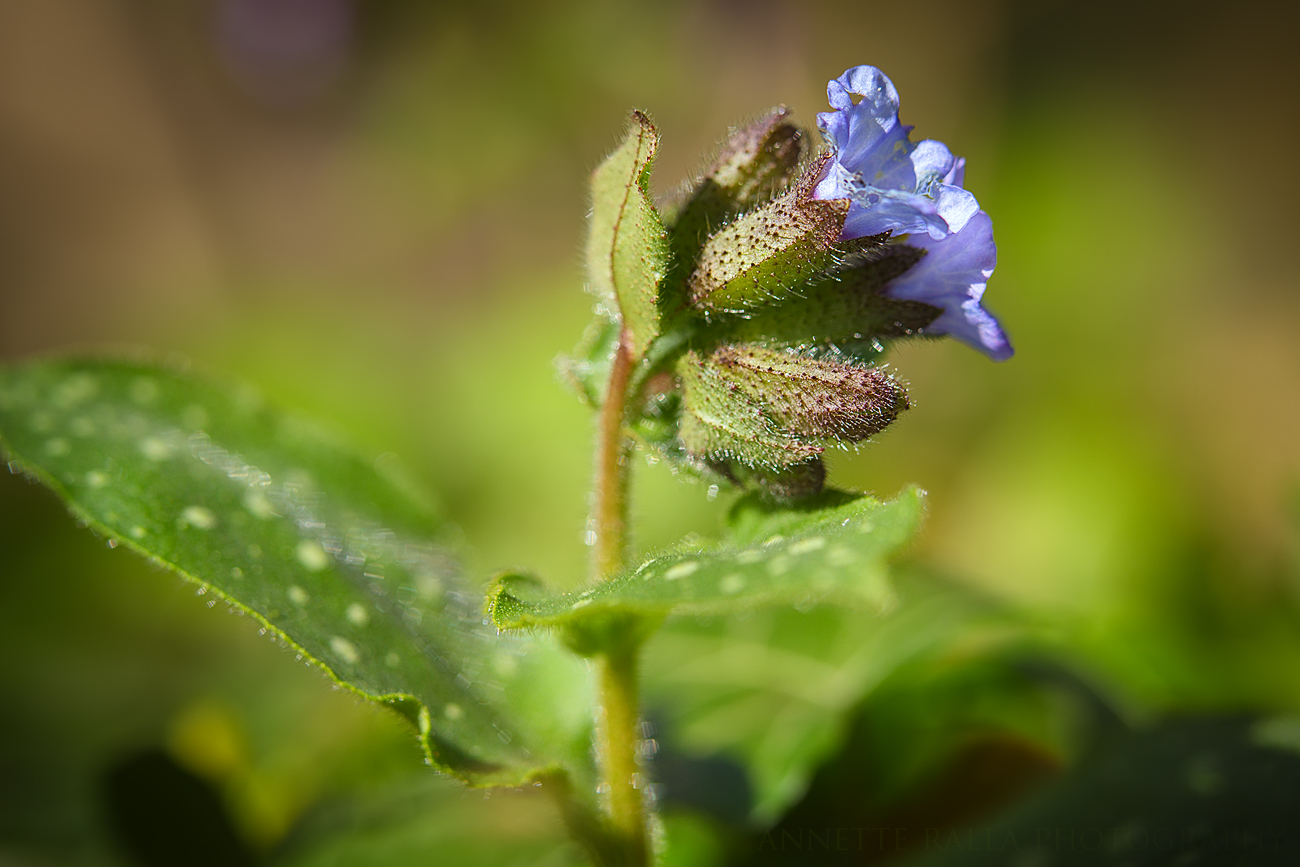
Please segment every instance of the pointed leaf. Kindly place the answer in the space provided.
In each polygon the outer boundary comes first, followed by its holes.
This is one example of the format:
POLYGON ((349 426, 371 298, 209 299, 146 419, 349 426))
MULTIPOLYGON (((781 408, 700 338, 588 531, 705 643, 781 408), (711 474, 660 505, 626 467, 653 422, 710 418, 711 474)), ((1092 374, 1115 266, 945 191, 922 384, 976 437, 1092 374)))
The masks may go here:
POLYGON ((657 130, 642 112, 633 112, 628 133, 622 144, 594 172, 591 179, 592 209, 586 255, 588 278, 593 288, 620 312, 622 322, 628 333, 634 357, 640 357, 659 332, 658 295, 660 283, 668 269, 668 248, 666 231, 649 195, 649 175, 658 144, 657 130))
POLYGON ((742 505, 740 521, 744 527, 737 543, 671 553, 648 559, 638 567, 590 589, 559 596, 543 596, 535 584, 515 574, 498 578, 487 599, 492 620, 501 628, 595 624, 614 616, 679 613, 720 613, 770 605, 806 605, 830 598, 878 611, 887 610, 895 599, 886 576, 886 562, 910 540, 921 520, 925 496, 913 487, 889 502, 828 491, 816 504, 796 511, 778 510, 772 515, 752 501, 742 505), (749 532, 753 527, 779 528, 761 538, 749 532))
POLYGON ((447 550, 435 542, 439 523, 387 464, 373 464, 310 425, 265 405, 251 389, 215 384, 168 367, 117 361, 53 361, 0 370, 0 438, 11 457, 10 470, 26 472, 48 485, 92 529, 201 585, 198 591, 248 614, 351 690, 398 710, 417 725, 432 764, 474 784, 517 784, 559 766, 589 774, 587 721, 566 694, 587 695, 589 679, 576 662, 543 638, 504 641, 482 623, 476 594, 463 581, 447 550))

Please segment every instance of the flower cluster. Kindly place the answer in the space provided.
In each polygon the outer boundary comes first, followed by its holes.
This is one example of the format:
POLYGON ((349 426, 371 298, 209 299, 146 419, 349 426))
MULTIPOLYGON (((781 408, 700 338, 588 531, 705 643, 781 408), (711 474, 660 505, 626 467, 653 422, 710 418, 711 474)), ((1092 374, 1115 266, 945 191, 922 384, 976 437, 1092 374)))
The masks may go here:
POLYGON ((981 302, 996 259, 991 220, 963 185, 965 162, 938 141, 911 142, 910 127, 899 123, 899 97, 891 81, 876 68, 859 65, 828 84, 831 111, 817 115, 828 148, 809 158, 806 137, 781 108, 732 133, 711 166, 663 217, 649 197, 648 178, 659 138, 648 118, 637 112, 624 144, 594 173, 592 231, 588 244, 589 276, 611 317, 598 325, 571 371, 585 395, 599 404, 615 356, 629 365, 627 420, 642 440, 681 464, 788 500, 819 492, 824 481, 823 451, 860 442, 887 427, 909 404, 903 385, 878 362, 890 341, 906 337, 949 335, 1000 361, 1012 356, 1011 343, 981 302))

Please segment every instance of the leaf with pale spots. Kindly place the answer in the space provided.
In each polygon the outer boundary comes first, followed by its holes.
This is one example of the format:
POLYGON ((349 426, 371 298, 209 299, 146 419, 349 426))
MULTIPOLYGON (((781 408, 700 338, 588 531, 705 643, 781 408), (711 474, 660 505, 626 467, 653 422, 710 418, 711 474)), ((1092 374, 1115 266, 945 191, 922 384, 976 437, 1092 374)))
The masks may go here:
POLYGON ((178 370, 143 363, 89 360, 45 362, 0 370, 0 434, 14 472, 25 472, 48 485, 94 530, 199 584, 210 605, 222 599, 329 672, 340 683, 403 714, 416 725, 433 764, 473 784, 517 784, 552 770, 568 768, 584 786, 591 778, 585 699, 591 689, 584 668, 545 637, 500 636, 482 623, 478 594, 460 576, 459 567, 439 540, 441 522, 430 505, 420 503, 389 463, 368 461, 320 429, 264 404, 252 389, 215 383, 178 370))
POLYGON ((889 501, 831 491, 794 509, 769 507, 756 498, 743 499, 733 512, 733 539, 721 545, 688 546, 656 557, 593 588, 557 596, 548 595, 528 576, 509 574, 499 577, 489 592, 488 605, 492 619, 499 627, 566 626, 585 630, 613 617, 629 614, 720 613, 772 605, 808 605, 831 600, 877 611, 888 610, 895 598, 886 574, 887 562, 913 537, 923 514, 924 494, 912 487, 889 501))

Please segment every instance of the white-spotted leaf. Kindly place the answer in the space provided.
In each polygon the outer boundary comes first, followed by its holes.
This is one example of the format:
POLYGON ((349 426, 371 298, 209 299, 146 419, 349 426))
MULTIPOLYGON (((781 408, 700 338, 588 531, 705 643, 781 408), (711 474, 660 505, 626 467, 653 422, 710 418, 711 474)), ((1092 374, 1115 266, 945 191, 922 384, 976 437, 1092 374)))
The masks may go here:
POLYGON ((349 688, 396 709, 417 725, 432 763, 474 784, 515 784, 564 767, 585 782, 589 777, 588 677, 583 667, 543 636, 502 636, 483 624, 478 593, 464 582, 448 550, 437 542, 440 520, 385 463, 367 461, 318 428, 266 405, 252 389, 217 384, 175 369, 135 362, 77 360, 43 362, 0 370, 0 433, 13 472, 23 471, 48 485, 92 529, 201 585, 199 591, 251 615, 349 688))
POLYGON ((648 559, 638 567, 592 588, 558 596, 548 596, 528 577, 508 574, 497 579, 487 601, 493 621, 501 628, 540 626, 582 626, 612 615, 660 615, 672 612, 701 614, 722 613, 769 605, 809 605, 828 599, 881 612, 893 604, 894 594, 887 577, 887 561, 913 537, 923 514, 924 494, 913 487, 889 502, 831 492, 811 503, 792 510, 761 507, 757 500, 743 501, 736 509, 732 542, 721 545, 686 549, 648 559))

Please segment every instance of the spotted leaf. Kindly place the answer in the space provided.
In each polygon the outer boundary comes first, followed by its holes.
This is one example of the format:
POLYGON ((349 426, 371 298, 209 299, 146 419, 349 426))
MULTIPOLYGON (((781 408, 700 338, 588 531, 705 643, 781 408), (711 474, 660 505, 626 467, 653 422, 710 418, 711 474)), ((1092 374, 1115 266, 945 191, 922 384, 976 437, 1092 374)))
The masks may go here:
POLYGON ((320 429, 267 405, 253 390, 214 383, 179 370, 142 363, 94 360, 45 362, 0 370, 0 434, 13 472, 23 472, 49 486, 93 530, 198 584, 200 593, 245 613, 352 690, 398 711, 415 723, 432 764, 473 784, 514 784, 565 767, 585 782, 589 777, 589 737, 583 699, 590 689, 584 669, 544 637, 501 637, 482 624, 478 595, 465 583, 447 547, 439 542, 440 520, 388 463, 366 460, 320 429))
POLYGON ((716 546, 683 546, 680 550, 650 558, 637 567, 587 590, 556 596, 547 595, 527 576, 508 574, 497 579, 489 594, 488 608, 498 627, 566 626, 592 633, 588 626, 626 615, 660 615, 672 612, 703 614, 728 612, 768 605, 807 605, 831 599, 877 611, 889 610, 895 598, 887 577, 886 562, 910 540, 922 519, 924 494, 913 487, 889 502, 831 491, 794 509, 777 509, 753 497, 742 501, 733 515, 732 541, 716 546))

